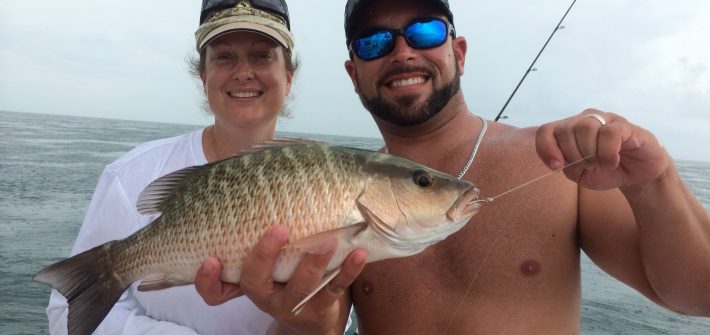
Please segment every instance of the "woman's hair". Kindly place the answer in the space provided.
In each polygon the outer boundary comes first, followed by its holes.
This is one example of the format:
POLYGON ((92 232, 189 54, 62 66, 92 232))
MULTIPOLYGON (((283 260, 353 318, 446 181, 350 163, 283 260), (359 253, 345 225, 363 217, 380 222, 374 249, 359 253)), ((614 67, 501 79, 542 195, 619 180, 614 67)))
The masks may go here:
MULTIPOLYGON (((196 79, 201 80, 200 74, 205 71, 206 61, 206 48, 203 48, 198 55, 193 54, 188 58, 190 72, 196 79)), ((300 65, 300 63, 297 57, 292 57, 291 53, 285 49, 281 48, 285 62, 285 66, 286 70, 295 76, 296 73, 300 65)), ((279 114, 280 116, 285 117, 291 116, 289 105, 292 93, 286 100, 282 109, 279 114)), ((209 114, 213 114, 210 108, 206 97, 202 104, 203 104, 203 110, 209 114)), ((292 88, 291 92, 293 92, 292 88)))

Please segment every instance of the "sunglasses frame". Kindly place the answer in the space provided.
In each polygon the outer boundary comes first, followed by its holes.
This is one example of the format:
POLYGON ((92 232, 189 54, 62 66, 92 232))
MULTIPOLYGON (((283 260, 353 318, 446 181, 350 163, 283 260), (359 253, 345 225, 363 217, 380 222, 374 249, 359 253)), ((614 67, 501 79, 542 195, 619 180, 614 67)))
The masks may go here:
POLYGON ((420 17, 414 19, 404 26, 398 29, 378 28, 369 29, 361 33, 350 42, 348 46, 348 49, 350 53, 355 55, 362 60, 367 61, 372 61, 387 56, 394 50, 394 45, 397 37, 402 35, 409 47, 420 50, 431 49, 438 47, 446 43, 449 35, 455 37, 456 34, 454 26, 450 24, 444 19, 437 17, 420 17), (407 29, 418 23, 426 23, 436 21, 443 23, 447 30, 442 41, 434 45, 422 47, 412 45, 410 40, 406 33, 407 29), (357 41, 365 37, 369 37, 379 32, 388 32, 392 37, 392 42, 389 47, 385 49, 386 51, 379 55, 371 58, 365 58, 361 56, 355 46, 357 41))

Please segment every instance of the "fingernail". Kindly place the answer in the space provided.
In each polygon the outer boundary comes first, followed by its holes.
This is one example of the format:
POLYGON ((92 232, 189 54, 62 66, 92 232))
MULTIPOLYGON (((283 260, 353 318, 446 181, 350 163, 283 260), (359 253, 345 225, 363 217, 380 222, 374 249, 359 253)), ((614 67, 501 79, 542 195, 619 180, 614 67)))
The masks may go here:
POLYGON ((355 253, 352 260, 355 265, 362 265, 366 260, 366 254, 363 252, 357 252, 359 253, 355 253))
POLYGON ((202 273, 205 274, 210 274, 213 270, 213 266, 210 262, 206 261, 202 263, 202 273))
POLYGON ((555 170, 560 168, 563 167, 563 163, 557 160, 553 159, 548 162, 548 166, 552 169, 555 170))
POLYGON ((338 296, 342 295, 345 291, 345 290, 343 287, 337 286, 331 283, 330 283, 326 285, 326 289, 334 295, 338 296))
POLYGON ((278 243, 282 243, 287 241, 288 239, 288 232, 285 227, 284 227, 280 225, 276 225, 272 227, 268 231, 267 235, 271 240, 278 243))

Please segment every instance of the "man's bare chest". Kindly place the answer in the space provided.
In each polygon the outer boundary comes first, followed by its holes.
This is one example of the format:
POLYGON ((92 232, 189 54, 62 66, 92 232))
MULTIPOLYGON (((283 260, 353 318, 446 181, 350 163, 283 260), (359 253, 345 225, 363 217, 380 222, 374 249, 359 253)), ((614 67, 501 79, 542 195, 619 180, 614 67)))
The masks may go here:
POLYGON ((460 231, 439 243, 414 256, 377 262, 368 265, 353 287, 354 297, 367 300, 398 299, 407 292, 430 292, 431 296, 440 295, 458 296, 474 288, 480 293, 498 292, 502 289, 514 289, 526 290, 559 280, 560 276, 569 277, 568 272, 578 272, 579 250, 576 227, 576 211, 567 206, 555 207, 543 207, 542 203, 560 203, 561 199, 543 199, 539 201, 526 201, 523 194, 501 201, 501 206, 484 208, 460 231))

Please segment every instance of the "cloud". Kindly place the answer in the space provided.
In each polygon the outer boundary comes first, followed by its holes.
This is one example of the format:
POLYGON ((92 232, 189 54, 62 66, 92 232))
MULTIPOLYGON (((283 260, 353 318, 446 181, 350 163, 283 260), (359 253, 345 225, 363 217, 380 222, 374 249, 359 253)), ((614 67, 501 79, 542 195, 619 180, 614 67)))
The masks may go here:
MULTIPOLYGON (((188 73, 185 58, 194 52, 194 33, 199 15, 199 2, 188 0, 157 2, 133 0, 69 0, 41 3, 24 1, 2 2, 0 12, 0 109, 6 110, 98 116, 117 118, 199 124, 210 122, 200 110, 202 95, 199 85, 188 73)), ((710 153, 695 144, 710 142, 707 110, 710 105, 710 50, 705 45, 710 32, 710 2, 701 0, 665 1, 598 0, 578 1, 565 22, 567 29, 558 32, 537 64, 539 71, 530 74, 507 109, 508 123, 518 126, 536 125, 578 113, 587 106, 620 113, 656 134, 676 157, 710 160, 710 153)), ((503 0, 492 2, 450 0, 458 33, 467 38, 469 49, 462 85, 469 108, 475 113, 494 118, 570 3, 566 0, 526 1, 503 0)), ((347 57, 342 26, 343 1, 317 0, 289 0, 293 28, 302 65, 294 87, 293 118, 280 120, 279 130, 358 136, 379 137, 379 133, 368 113, 362 107, 343 66, 347 57)))

